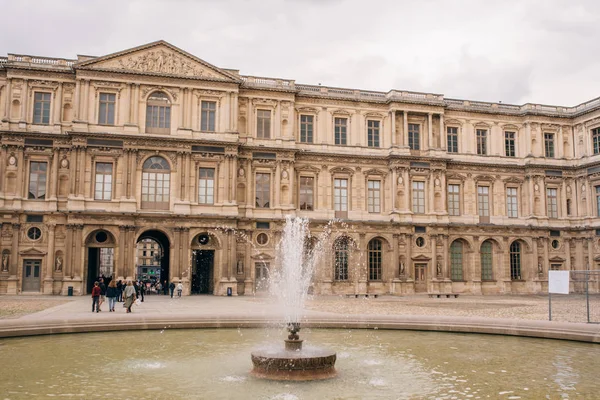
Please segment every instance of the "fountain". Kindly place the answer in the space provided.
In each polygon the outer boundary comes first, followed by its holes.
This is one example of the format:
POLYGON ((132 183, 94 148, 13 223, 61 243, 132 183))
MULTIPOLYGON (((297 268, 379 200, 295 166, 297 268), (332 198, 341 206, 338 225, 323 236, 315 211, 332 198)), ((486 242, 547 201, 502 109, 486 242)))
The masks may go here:
POLYGON ((270 290, 282 306, 283 315, 289 334, 283 349, 263 349, 252 352, 251 357, 254 367, 250 374, 256 377, 275 380, 291 380, 296 381, 315 380, 333 378, 336 374, 335 367, 336 353, 329 350, 308 347, 303 349, 303 340, 299 338, 301 313, 308 291, 314 267, 319 258, 325 240, 318 241, 315 248, 305 245, 309 233, 307 219, 287 217, 282 239, 278 247, 278 260, 281 268, 270 275, 270 290))

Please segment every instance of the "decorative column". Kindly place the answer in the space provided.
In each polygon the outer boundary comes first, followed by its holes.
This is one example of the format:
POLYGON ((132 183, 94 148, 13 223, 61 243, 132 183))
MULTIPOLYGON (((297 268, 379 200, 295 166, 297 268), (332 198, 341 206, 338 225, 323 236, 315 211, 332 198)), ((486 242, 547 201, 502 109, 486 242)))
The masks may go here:
POLYGON ((280 200, 281 184, 281 162, 277 160, 275 171, 274 188, 275 192, 274 193, 274 202, 275 208, 280 208, 281 206, 280 200))
POLYGON ((433 128, 432 113, 428 113, 428 146, 427 150, 429 150, 435 148, 434 146, 433 139, 433 128))
POLYGON ((59 156, 60 149, 56 147, 52 149, 53 153, 53 156, 51 164, 51 172, 49 181, 48 186, 49 184, 49 200, 56 200, 57 196, 58 180, 59 156))
POLYGON ((444 128, 445 128, 444 123, 444 114, 439 114, 440 120, 440 135, 441 149, 445 151, 447 150, 447 134, 444 128))
POLYGON ((587 237, 589 238, 586 238, 587 243, 588 257, 588 262, 586 266, 585 267, 586 270, 590 270, 594 269, 593 266, 594 261, 593 248, 593 238, 591 237, 587 237))
POLYGON ((12 91, 12 78, 7 78, 6 94, 4 99, 5 105, 5 118, 10 121, 11 120, 10 109, 12 103, 11 99, 12 91))
POLYGON ((565 266, 566 270, 570 271, 571 270, 573 266, 571 264, 571 255, 572 239, 565 239, 564 243, 564 247, 566 252, 565 259, 566 257, 565 266))
POLYGON ((232 167, 231 168, 230 179, 229 184, 230 182, 230 199, 229 199, 231 203, 235 203, 237 202, 236 193, 236 181, 238 166, 237 167, 238 161, 237 156, 235 155, 231 155, 231 163, 232 167))
POLYGON ((52 280, 55 262, 56 261, 54 257, 55 249, 55 233, 56 223, 47 223, 48 239, 48 251, 46 259, 46 271, 44 281, 44 294, 52 294, 52 280), (50 286, 49 292, 46 287, 47 283, 45 282, 49 282, 50 286))
POLYGON ((180 183, 179 196, 179 200, 183 202, 185 199, 185 188, 186 164, 187 158, 185 153, 178 152, 177 157, 177 163, 179 167, 179 179, 180 183))
POLYGON ((400 141, 402 146, 408 146, 408 113, 407 111, 403 111, 403 131, 401 137, 401 141, 400 141))
MULTIPOLYGON (((82 238, 83 225, 79 224, 75 226, 73 234, 75 235, 74 242, 74 258, 75 260, 73 265, 74 275, 75 279, 81 281, 84 275, 83 271, 84 267, 83 262, 83 236, 82 238)), ((83 294, 83 286, 80 289, 80 294, 83 294)))
POLYGON ((449 261, 449 255, 448 244, 449 236, 444 234, 445 235, 440 235, 441 240, 442 238, 443 246, 443 255, 442 272, 442 276, 444 280, 449 280, 450 278, 449 267, 448 259, 449 261))
MULTIPOLYGON (((537 237, 533 237, 532 240, 532 255, 533 259, 531 263, 530 264, 532 269, 537 270, 538 258, 539 258, 538 239, 537 237)), ((518 279, 525 280, 526 278, 523 269, 521 271, 521 277, 518 279)), ((527 278, 532 279, 535 277, 535 273, 530 273, 532 274, 528 274, 527 278)))
POLYGON ((53 124, 58 125, 62 124, 61 123, 62 98, 63 84, 61 81, 58 86, 55 93, 55 97, 53 106, 54 106, 53 124))
MULTIPOLYGON (((63 280, 66 279, 72 279, 73 257, 73 224, 68 224, 64 227, 66 227, 66 247, 64 263, 64 276, 63 280)), ((67 287, 63 287, 63 291, 65 291, 67 287)))
POLYGON ((172 230, 174 239, 173 242, 173 246, 171 250, 170 265, 170 276, 173 276, 173 271, 175 268, 179 268, 180 263, 181 251, 181 231, 183 228, 178 227, 174 227, 172 230))
POLYGON ((126 228, 122 224, 119 228, 119 232, 117 253, 115 255, 115 263, 114 261, 115 268, 114 275, 117 280, 124 280, 125 276, 126 250, 125 252, 126 228))
POLYGON ((11 251, 10 268, 9 273, 11 277, 16 277, 18 273, 18 261, 19 255, 18 250, 20 230, 21 225, 18 223, 12 223, 12 234, 11 251))
POLYGON ((406 275, 410 278, 415 278, 413 277, 414 271, 412 261, 412 255, 413 235, 409 233, 405 235, 406 255, 406 275))
POLYGON ((392 110, 391 112, 390 110, 390 119, 391 139, 391 144, 393 148, 397 145, 396 130, 395 111, 396 110, 392 110))
POLYGON ((22 98, 21 111, 21 115, 19 123, 20 122, 26 122, 27 120, 27 111, 29 94, 28 89, 28 79, 24 79, 23 82, 23 86, 21 98, 22 98))

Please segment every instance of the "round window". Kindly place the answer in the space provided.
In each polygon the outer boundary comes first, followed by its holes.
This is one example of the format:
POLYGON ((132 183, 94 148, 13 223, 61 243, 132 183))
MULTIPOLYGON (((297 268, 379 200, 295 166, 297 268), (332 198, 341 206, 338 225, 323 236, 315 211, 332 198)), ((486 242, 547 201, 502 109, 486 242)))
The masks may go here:
POLYGON ((34 240, 39 240, 41 236, 41 231, 39 228, 35 227, 31 227, 27 232, 27 235, 29 239, 34 240))
POLYGON ((555 249, 558 249, 560 245, 559 241, 558 240, 554 240, 551 242, 551 246, 555 249))
POLYGON ((200 234, 198 238, 198 241, 200 245, 204 245, 208 244, 210 239, 208 234, 200 234))
POLYGON ((425 244, 425 239, 422 237, 418 237, 416 240, 416 245, 419 247, 423 247, 425 244))
POLYGON ((267 244, 269 239, 267 234, 265 233, 260 233, 257 237, 256 239, 258 244, 263 245, 267 244))
POLYGON ((101 231, 96 233, 95 238, 96 242, 101 243, 107 242, 108 236, 105 231, 101 231))

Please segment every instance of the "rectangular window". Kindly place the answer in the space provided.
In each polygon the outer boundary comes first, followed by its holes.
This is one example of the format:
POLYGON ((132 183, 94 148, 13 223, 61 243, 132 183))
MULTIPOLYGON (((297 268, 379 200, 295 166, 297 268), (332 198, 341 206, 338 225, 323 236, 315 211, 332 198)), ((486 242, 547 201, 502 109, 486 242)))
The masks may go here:
POLYGON ((486 155, 487 153, 487 130, 483 129, 477 129, 476 131, 477 145, 477 154, 480 155, 486 155))
POLYGON ((266 173, 256 173, 256 207, 261 208, 270 208, 270 174, 266 173))
POLYGON ((144 254, 142 254, 144 257, 147 256, 147 251, 144 250, 142 253, 144 254))
POLYGON ((343 215, 343 213, 347 213, 348 209, 348 179, 334 179, 334 209, 337 215, 343 215))
POLYGON ((408 140, 409 148, 412 150, 420 150, 420 125, 416 124, 408 124, 408 140))
POLYGON ((270 137, 271 114, 271 110, 257 110, 257 138, 265 139, 269 139, 270 137))
POLYGON ((413 213, 418 214, 425 214, 425 182, 420 181, 416 181, 412 183, 412 209, 413 213))
POLYGON ((99 109, 98 124, 103 125, 115 125, 115 113, 116 95, 112 93, 99 93, 99 109))
POLYGON ((600 154, 600 127, 599 127, 592 130, 593 150, 593 154, 600 154))
POLYGON ((216 131, 216 102, 212 101, 201 101, 201 131, 213 132, 216 131))
POLYGON ((481 217, 489 217, 490 212, 489 211, 489 186, 477 186, 478 196, 478 215, 481 217))
POLYGON ((51 97, 51 93, 35 92, 34 99, 34 107, 33 124, 50 124, 50 113, 51 97))
POLYGON ((314 210, 314 178, 301 176, 300 179, 299 202, 300 208, 302 210, 307 210, 311 211, 314 210))
POLYGON ((380 213, 380 190, 381 182, 378 180, 368 180, 368 213, 380 213))
POLYGON ((561 264, 551 264, 550 266, 550 270, 553 271, 560 271, 561 267, 561 264))
POLYGON ((313 143, 314 121, 314 116, 310 115, 300 115, 300 142, 305 143, 313 143))
POLYGON ((113 164, 109 163, 97 162, 95 166, 95 189, 94 200, 112 200, 113 172, 113 164))
POLYGON ((447 151, 451 153, 458 153, 458 128, 456 127, 447 127, 447 151))
POLYGON ((199 200, 198 200, 200 204, 214 204, 214 190, 215 186, 214 184, 215 170, 211 168, 200 168, 199 173, 199 180, 198 184, 199 192, 199 200))
POLYGON ((454 216, 460 216, 460 185, 454 184, 449 184, 448 187, 448 211, 449 215, 454 216))
POLYGON ((548 188, 547 191, 547 207, 548 217, 551 218, 558 218, 557 195, 557 189, 553 188, 548 188))
POLYGON ((348 118, 334 118, 334 127, 335 145, 347 145, 347 124, 348 118))
POLYGON ((368 127, 367 125, 368 131, 368 147, 379 147, 380 145, 380 121, 369 120, 367 121, 368 127))
POLYGON ((507 214, 509 218, 518 218, 518 205, 517 188, 507 188, 506 191, 507 210, 507 214))
POLYGON ((515 132, 505 132, 505 155, 508 157, 514 157, 516 156, 515 145, 515 132))
POLYGON ((556 157, 555 156, 554 141, 554 134, 552 133, 544 133, 545 153, 545 157, 552 158, 556 157))
POLYGON ((29 184, 28 199, 34 199, 41 200, 45 199, 46 192, 47 172, 47 162, 32 162, 30 163, 29 184))
POLYGON ((598 216, 600 217, 600 186, 596 186, 595 188, 596 194, 597 215, 598 216))

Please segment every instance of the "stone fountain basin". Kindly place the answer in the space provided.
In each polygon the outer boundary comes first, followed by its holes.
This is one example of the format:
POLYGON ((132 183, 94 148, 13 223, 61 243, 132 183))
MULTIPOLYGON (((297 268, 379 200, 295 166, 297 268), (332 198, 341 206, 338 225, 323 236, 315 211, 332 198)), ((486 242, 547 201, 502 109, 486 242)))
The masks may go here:
POLYGON ((277 380, 300 381, 329 379, 335 377, 337 373, 335 369, 336 353, 329 350, 312 347, 306 347, 301 350, 295 351, 280 349, 260 349, 251 353, 251 357, 254 367, 250 374, 255 377, 265 379, 277 380))

